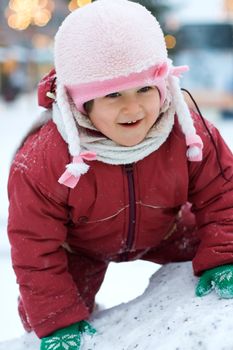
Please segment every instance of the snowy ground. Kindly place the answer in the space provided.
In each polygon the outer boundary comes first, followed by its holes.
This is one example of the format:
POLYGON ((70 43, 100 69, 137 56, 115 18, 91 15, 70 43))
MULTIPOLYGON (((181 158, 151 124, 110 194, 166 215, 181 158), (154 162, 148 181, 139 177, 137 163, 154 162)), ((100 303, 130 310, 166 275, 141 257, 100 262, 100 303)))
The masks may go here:
MULTIPOLYGON (((0 341, 17 337, 23 334, 23 330, 17 314, 17 296, 18 292, 14 274, 11 268, 10 261, 9 245, 7 241, 6 230, 7 206, 8 208, 6 189, 7 177, 10 161, 16 148, 25 133, 36 118, 40 111, 36 104, 36 97, 34 95, 22 97, 12 105, 5 105, 0 100, 0 116, 1 120, 0 127, 0 156, 1 172, 0 191, 1 195, 0 210, 0 228, 1 232, 0 251, 0 308, 2 317, 0 319, 0 341)), ((131 263, 111 264, 102 288, 98 295, 97 301, 102 308, 109 308, 113 306, 130 300, 142 294, 148 284, 149 277, 160 267, 150 263, 137 261, 131 263)), ((233 121, 223 121, 219 118, 218 114, 212 111, 207 111, 203 114, 210 120, 214 120, 228 144, 233 150, 233 140, 232 136, 233 130, 233 121)), ((10 349, 17 350, 15 346, 10 349)), ((232 349, 233 347, 223 349, 232 349)), ((221 349, 216 347, 215 349, 221 349)))
MULTIPOLYGON (((111 349, 118 350, 145 350, 149 349, 168 350, 233 350, 233 342, 232 334, 233 328, 231 318, 233 303, 233 299, 221 299, 213 292, 207 296, 202 298, 195 297, 194 291, 198 279, 193 276, 191 262, 179 264, 170 264, 161 268, 151 279, 149 286, 144 294, 127 304, 122 304, 114 308, 100 312, 93 316, 91 323, 98 333, 91 338, 85 335, 82 350, 107 350, 111 349)), ((12 349, 17 350, 39 350, 40 340, 33 334, 26 334, 19 339, 8 341, 0 344, 0 350, 12 349)))

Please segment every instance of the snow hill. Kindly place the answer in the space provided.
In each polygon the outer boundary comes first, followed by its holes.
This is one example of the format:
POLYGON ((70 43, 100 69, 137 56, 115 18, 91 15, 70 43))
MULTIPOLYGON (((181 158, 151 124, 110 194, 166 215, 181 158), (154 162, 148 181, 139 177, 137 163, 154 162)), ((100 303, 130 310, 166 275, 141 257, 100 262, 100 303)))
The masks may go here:
MULTIPOLYGON (((90 323, 97 329, 98 334, 92 337, 85 336, 82 350, 146 350, 150 349, 163 350, 233 350, 233 339, 232 335, 233 327, 232 319, 233 299, 220 299, 214 292, 202 298, 196 297, 194 291, 198 279, 193 276, 191 263, 168 264, 159 269, 152 277, 149 285, 144 294, 130 302, 96 313, 90 323)), ((41 341, 32 333, 24 335, 20 338, 0 343, 0 350, 10 349, 15 350, 39 350, 41 341)))

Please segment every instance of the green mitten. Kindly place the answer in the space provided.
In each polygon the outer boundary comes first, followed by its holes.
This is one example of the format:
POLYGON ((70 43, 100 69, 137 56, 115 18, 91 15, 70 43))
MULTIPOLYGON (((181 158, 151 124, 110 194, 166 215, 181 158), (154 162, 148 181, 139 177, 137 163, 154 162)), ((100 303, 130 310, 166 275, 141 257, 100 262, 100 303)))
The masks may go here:
POLYGON ((84 321, 80 321, 80 322, 54 332, 53 334, 47 337, 42 338, 41 343, 40 350, 78 350, 80 349, 81 341, 81 336, 84 332, 90 335, 95 335, 96 331, 88 322, 84 321))
POLYGON ((224 265, 205 271, 201 277, 200 278, 198 284, 196 288, 196 296, 203 296, 209 293, 214 289, 218 295, 222 298, 233 298, 233 265, 224 265))

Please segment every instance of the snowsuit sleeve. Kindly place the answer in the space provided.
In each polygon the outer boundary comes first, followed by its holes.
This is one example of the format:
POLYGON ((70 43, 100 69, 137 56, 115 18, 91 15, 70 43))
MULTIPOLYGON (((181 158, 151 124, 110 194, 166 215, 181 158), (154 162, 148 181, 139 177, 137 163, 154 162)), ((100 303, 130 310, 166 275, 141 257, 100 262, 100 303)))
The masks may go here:
POLYGON ((209 123, 208 124, 209 129, 217 147, 220 161, 225 175, 228 181, 225 180, 221 173, 213 143, 205 128, 200 118, 196 116, 196 126, 197 132, 202 138, 204 145, 202 162, 190 162, 189 169, 190 174, 189 197, 189 201, 193 204, 192 209, 196 217, 198 229, 198 235, 201 243, 193 260, 194 274, 199 275, 205 270, 221 265, 233 263, 233 155, 227 146, 216 128, 209 123))
POLYGON ((11 245, 13 266, 16 274, 24 307, 30 323, 33 329, 40 338, 58 329, 88 317, 89 312, 77 289, 77 287, 68 271, 66 251, 63 247, 67 235, 68 209, 66 202, 68 191, 65 187, 57 184, 58 175, 62 173, 62 168, 67 161, 65 153, 61 152, 60 140, 51 142, 52 135, 55 131, 47 126, 48 130, 45 139, 41 140, 40 132, 30 137, 24 146, 17 154, 11 168, 8 187, 10 204, 9 209, 8 234, 11 245))

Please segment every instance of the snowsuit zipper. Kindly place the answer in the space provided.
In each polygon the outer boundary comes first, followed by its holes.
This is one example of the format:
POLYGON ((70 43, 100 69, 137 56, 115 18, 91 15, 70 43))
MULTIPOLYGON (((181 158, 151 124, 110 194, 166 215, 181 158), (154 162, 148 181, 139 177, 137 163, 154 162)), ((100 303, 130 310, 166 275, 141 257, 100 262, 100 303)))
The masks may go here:
POLYGON ((134 178, 133 173, 133 164, 128 164, 124 165, 127 176, 128 183, 129 199, 129 222, 127 238, 126 243, 126 251, 130 251, 133 245, 135 236, 136 213, 135 196, 134 178))

